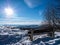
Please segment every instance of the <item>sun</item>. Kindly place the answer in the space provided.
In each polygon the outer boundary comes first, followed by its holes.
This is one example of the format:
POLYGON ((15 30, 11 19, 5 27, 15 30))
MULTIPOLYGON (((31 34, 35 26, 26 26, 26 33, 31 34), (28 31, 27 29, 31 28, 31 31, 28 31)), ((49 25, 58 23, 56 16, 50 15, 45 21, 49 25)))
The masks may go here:
POLYGON ((11 8, 6 8, 4 9, 6 16, 12 16, 14 13, 13 9, 11 8))

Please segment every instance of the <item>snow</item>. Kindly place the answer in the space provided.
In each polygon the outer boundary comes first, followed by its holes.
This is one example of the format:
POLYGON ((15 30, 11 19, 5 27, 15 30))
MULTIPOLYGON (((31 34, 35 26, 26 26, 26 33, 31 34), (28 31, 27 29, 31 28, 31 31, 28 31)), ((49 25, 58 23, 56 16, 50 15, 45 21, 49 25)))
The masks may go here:
POLYGON ((55 32, 55 37, 60 36, 60 32, 55 32))
POLYGON ((60 45, 60 32, 55 32, 55 38, 51 38, 47 36, 49 35, 45 34, 35 35, 33 37, 33 41, 30 40, 29 36, 27 36, 28 30, 24 30, 16 29, 18 30, 13 29, 15 30, 10 29, 11 27, 9 29, 3 26, 3 28, 0 28, 0 44, 3 45, 1 44, 8 45, 24 45, 22 44, 27 45, 60 45), (5 37, 4 38, 4 36, 5 36, 5 37), (7 37, 6 38, 6 36, 7 36, 7 37), (5 39, 5 40, 4 41, 4 39, 5 39), (9 43, 8 44, 8 42, 9 42, 9 43))

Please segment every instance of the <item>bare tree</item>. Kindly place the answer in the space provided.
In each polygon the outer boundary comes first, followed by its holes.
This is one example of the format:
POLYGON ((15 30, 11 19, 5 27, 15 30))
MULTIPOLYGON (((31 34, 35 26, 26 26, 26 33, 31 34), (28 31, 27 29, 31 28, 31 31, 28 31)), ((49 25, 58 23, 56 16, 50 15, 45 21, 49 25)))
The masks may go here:
POLYGON ((49 3, 48 4, 45 11, 44 10, 45 14, 45 17, 49 24, 50 27, 51 25, 53 29, 52 30, 52 35, 54 38, 54 32, 58 29, 56 28, 60 28, 60 24, 59 26, 60 22, 60 3, 59 5, 60 1, 59 0, 55 0, 57 4, 56 6, 53 2, 53 4, 49 3))

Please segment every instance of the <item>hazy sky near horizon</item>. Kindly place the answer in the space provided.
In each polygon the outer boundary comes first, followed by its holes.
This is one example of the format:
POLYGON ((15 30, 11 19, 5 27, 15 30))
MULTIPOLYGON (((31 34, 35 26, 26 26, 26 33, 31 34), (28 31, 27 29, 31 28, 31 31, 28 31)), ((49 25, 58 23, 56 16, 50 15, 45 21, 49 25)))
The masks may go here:
MULTIPOLYGON (((33 22, 38 23, 45 20, 44 13, 44 11, 48 4, 48 2, 52 3, 51 0, 46 0, 48 1, 44 0, 0 0, 0 24, 10 23, 8 24, 12 23, 11 24, 17 23, 15 24, 20 23, 21 25, 22 22, 33 23, 33 24, 35 23, 33 22), (11 8, 13 10, 13 14, 9 15, 6 15, 5 10, 7 8, 11 8)), ((10 11, 9 13, 11 13, 10 11)))

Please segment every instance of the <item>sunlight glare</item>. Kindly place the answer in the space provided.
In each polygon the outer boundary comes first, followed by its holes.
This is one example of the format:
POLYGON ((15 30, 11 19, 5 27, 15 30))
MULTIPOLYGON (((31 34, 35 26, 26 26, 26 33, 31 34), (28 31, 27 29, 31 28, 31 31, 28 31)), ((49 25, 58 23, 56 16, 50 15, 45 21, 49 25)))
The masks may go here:
POLYGON ((13 11, 12 8, 5 8, 5 12, 7 16, 12 16, 13 15, 13 11))

